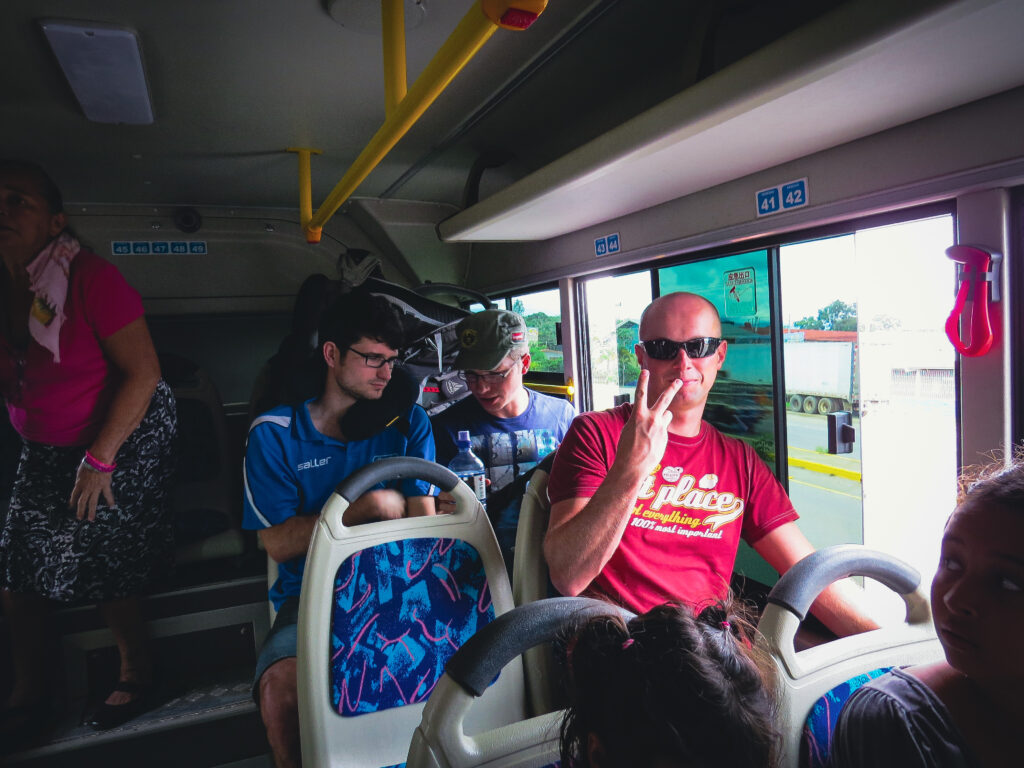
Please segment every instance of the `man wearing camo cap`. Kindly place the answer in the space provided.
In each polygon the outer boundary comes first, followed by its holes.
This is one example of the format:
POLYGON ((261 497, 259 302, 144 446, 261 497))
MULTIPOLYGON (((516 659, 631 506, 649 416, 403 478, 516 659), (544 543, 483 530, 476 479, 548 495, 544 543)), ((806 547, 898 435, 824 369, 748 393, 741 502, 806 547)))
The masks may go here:
MULTIPOLYGON (((456 441, 458 430, 469 430, 473 451, 485 464, 489 481, 487 505, 507 566, 510 570, 522 496, 530 471, 559 445, 575 415, 575 408, 567 400, 538 393, 525 387, 522 381, 531 363, 526 322, 519 314, 507 310, 491 309, 468 316, 458 325, 459 353, 454 363, 472 395, 433 418, 437 461, 446 465, 458 452, 456 441)), ((443 500, 439 511, 452 511, 443 500)))

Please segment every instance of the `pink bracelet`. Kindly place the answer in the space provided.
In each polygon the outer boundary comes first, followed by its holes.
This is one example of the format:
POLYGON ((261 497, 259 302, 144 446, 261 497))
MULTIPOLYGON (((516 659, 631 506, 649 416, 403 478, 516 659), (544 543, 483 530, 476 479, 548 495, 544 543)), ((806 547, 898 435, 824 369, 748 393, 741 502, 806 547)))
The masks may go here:
POLYGON ((83 458, 83 463, 93 470, 100 473, 107 474, 112 473, 116 468, 116 464, 105 464, 94 457, 87 449, 83 458))

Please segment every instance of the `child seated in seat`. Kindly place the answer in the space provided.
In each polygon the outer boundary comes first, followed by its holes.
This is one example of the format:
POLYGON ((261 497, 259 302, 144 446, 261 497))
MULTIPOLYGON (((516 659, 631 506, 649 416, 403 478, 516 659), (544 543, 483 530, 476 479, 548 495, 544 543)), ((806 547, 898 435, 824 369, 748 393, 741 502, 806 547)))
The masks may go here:
POLYGON ((734 768, 769 768, 776 765, 779 739, 776 727, 771 666, 753 650, 751 625, 729 606, 720 602, 696 615, 685 604, 663 604, 626 622, 621 617, 603 616, 588 620, 567 642, 569 705, 561 732, 561 765, 567 768, 681 768, 723 766, 734 768))
POLYGON ((1018 651, 1024 632, 1024 450, 1008 469, 1001 464, 963 478, 958 506, 946 524, 938 569, 932 583, 931 600, 936 631, 946 659, 929 665, 895 669, 853 693, 841 713, 832 744, 831 763, 834 767, 907 768, 936 767, 991 768, 1021 764, 1024 746, 1024 656, 1018 651))

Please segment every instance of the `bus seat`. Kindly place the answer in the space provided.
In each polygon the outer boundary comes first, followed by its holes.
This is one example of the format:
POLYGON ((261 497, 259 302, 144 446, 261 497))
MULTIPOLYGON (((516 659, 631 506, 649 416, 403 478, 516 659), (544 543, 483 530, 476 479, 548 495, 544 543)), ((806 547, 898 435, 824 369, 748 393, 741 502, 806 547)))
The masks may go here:
POLYGON ((854 692, 865 684, 891 670, 893 666, 884 666, 855 676, 831 688, 814 703, 803 726, 800 745, 799 764, 804 768, 827 768, 832 739, 838 718, 844 704, 854 692))
MULTIPOLYGON (((425 703, 450 657, 475 631, 513 608, 511 590, 496 538, 485 513, 467 486, 445 467, 416 458, 389 458, 366 467, 347 478, 325 504, 310 545, 301 592, 298 631, 299 714, 302 757, 307 765, 381 766, 398 764, 404 759, 425 703), (350 502, 380 481, 413 477, 427 480, 453 493, 457 510, 451 514, 401 519, 346 527, 340 521, 350 502)), ((525 717, 525 688, 521 663, 517 658, 492 684, 472 724, 480 730, 525 717)))
POLYGON ((551 712, 481 732, 471 733, 464 726, 479 704, 476 699, 487 690, 488 683, 511 662, 516 662, 527 649, 550 642, 579 619, 591 616, 617 613, 628 619, 634 615, 623 609, 595 599, 556 597, 521 605, 483 628, 453 656, 423 711, 423 716, 410 745, 406 768, 469 768, 485 765, 499 765, 509 768, 539 768, 559 765, 559 737, 563 711, 551 712))
POLYGON ((942 650, 935 635, 927 593, 916 570, 892 556, 857 545, 839 545, 812 553, 787 571, 769 593, 768 602, 758 625, 758 645, 772 657, 779 681, 779 706, 782 735, 782 767, 791 768, 801 765, 800 756, 806 724, 808 736, 804 751, 806 756, 827 754, 831 729, 843 700, 858 686, 886 668, 902 665, 925 663, 942 658, 942 650), (906 623, 838 639, 797 652, 794 645, 795 634, 816 596, 832 582, 853 575, 865 576, 877 580, 901 596, 906 606, 906 623))
POLYGON ((543 543, 548 524, 550 509, 547 493, 548 479, 554 456, 553 452, 534 468, 522 500, 515 544, 515 554, 512 579, 514 600, 517 606, 552 596, 548 570, 543 552, 543 543))
POLYGON ((223 405, 216 387, 206 371, 191 361, 177 355, 163 354, 160 358, 162 372, 176 399, 178 419, 178 439, 177 468, 169 496, 169 506, 174 519, 176 543, 176 561, 179 565, 240 555, 244 549, 244 543, 233 501, 232 480, 223 405))
POLYGON ((282 340, 275 355, 266 362, 254 382, 249 401, 249 421, 264 412, 283 403, 303 400, 316 394, 321 384, 314 361, 317 350, 317 331, 322 313, 338 290, 337 285, 324 274, 316 273, 308 276, 298 290, 293 307, 289 333, 282 340))
MULTIPOLYGON (((268 553, 267 558, 267 578, 268 592, 272 588, 278 577, 278 564, 268 553)), ((270 625, 271 627, 276 619, 277 611, 273 602, 268 599, 268 605, 270 625)), ((260 548, 263 548, 262 540, 258 539, 260 548)))
MULTIPOLYGON (((547 493, 548 478, 554 454, 550 454, 534 470, 526 489, 522 502, 516 536, 512 583, 514 603, 519 606, 555 596, 543 551, 543 543, 548 524, 550 508, 547 493)), ((549 643, 530 647, 524 654, 526 669, 526 684, 531 713, 536 715, 552 711, 559 707, 556 663, 549 643)))

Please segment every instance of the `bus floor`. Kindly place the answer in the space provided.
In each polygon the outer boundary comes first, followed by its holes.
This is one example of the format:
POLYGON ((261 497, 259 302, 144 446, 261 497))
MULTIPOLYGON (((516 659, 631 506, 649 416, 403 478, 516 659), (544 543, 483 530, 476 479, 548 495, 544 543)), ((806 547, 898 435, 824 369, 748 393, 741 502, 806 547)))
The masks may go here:
MULTIPOLYGON (((58 609, 51 614, 52 640, 46 652, 56 661, 52 666, 56 720, 43 739, 16 752, 0 753, 0 765, 58 768, 65 766, 233 766, 255 768, 267 765, 269 749, 250 689, 256 653, 269 626, 265 574, 235 574, 220 581, 173 588, 150 595, 144 604, 156 662, 156 689, 153 709, 116 728, 101 732, 83 724, 95 705, 107 695, 118 671, 118 654, 111 635, 92 605, 58 609)), ((0 616, 0 691, 6 691, 9 676, 6 626, 0 616)))

